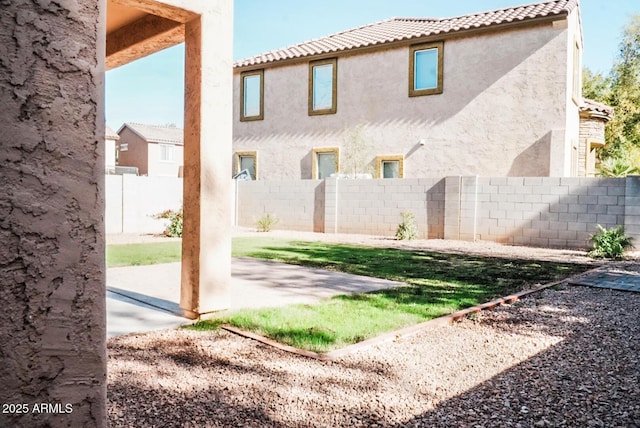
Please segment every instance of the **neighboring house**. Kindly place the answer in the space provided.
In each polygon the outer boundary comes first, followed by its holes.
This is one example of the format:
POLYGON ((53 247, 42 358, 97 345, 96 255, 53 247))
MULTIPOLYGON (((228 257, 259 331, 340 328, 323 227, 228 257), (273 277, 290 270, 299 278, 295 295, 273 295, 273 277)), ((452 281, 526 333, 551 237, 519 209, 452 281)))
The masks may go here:
POLYGON ((139 175, 158 176, 167 176, 176 177, 181 176, 183 163, 183 129, 172 126, 160 126, 135 123, 126 123, 117 131, 120 138, 118 145, 118 166, 137 167, 139 175))
POLYGON ((614 109, 604 104, 588 99, 584 99, 580 107, 580 133, 578 146, 574 148, 574 153, 579 157, 576 163, 577 168, 572 175, 583 176, 594 176, 596 172, 596 151, 599 147, 603 147, 605 143, 605 125, 612 117, 614 113, 614 109))
POLYGON ((120 137, 109 126, 105 126, 105 171, 107 174, 111 174, 115 173, 116 161, 116 141, 118 141, 120 137))
POLYGON ((245 59, 234 64, 234 172, 249 168, 258 179, 320 179, 335 172, 350 173, 369 172, 378 177, 428 177, 454 175, 507 176, 567 176, 587 173, 586 158, 576 152, 580 144, 581 79, 583 38, 578 0, 558 0, 451 18, 393 18, 245 59))

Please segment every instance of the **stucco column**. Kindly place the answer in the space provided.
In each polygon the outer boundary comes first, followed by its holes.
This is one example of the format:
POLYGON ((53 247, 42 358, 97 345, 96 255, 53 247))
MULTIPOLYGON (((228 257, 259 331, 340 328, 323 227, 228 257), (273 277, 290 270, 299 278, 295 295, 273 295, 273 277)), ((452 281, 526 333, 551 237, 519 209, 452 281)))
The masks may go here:
POLYGON ((106 408, 105 264, 104 253, 104 67, 105 1, 87 0, 80 2, 2 2, 0 16, 0 158, 0 377, 0 427, 102 427, 107 425, 106 408))
POLYGON ((227 42, 232 35, 232 2, 217 2, 216 9, 204 13, 198 18, 187 23, 185 31, 185 121, 184 156, 184 219, 182 251, 181 307, 187 316, 194 318, 201 314, 228 308, 231 277, 231 233, 230 226, 232 221, 231 198, 232 110, 232 44, 227 42))

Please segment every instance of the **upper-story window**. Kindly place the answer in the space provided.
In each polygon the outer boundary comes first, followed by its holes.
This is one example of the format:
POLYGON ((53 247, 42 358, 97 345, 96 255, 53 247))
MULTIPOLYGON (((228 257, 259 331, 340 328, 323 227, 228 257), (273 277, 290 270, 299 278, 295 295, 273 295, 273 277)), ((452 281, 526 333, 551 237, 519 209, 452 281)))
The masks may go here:
POLYGON ((335 114, 337 110, 337 58, 321 60, 310 62, 309 67, 309 98, 308 111, 310 115, 335 114))
POLYGON ((410 53, 409 84, 409 96, 418 96, 435 94, 439 94, 443 92, 443 42, 436 42, 410 46, 410 53))
POLYGON ((255 70, 241 73, 240 92, 240 120, 245 121, 262 120, 264 117, 264 70, 255 70))

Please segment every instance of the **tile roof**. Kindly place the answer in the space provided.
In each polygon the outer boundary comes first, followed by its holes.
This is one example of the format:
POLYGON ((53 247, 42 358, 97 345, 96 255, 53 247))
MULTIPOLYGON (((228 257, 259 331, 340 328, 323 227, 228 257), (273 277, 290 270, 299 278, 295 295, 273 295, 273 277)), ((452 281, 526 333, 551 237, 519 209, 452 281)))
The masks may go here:
POLYGON ((119 135, 112 130, 108 125, 105 125, 105 139, 113 140, 117 140, 119 139, 119 135))
POLYGON ((614 113, 614 108, 603 103, 598 102, 594 100, 583 98, 582 103, 579 107, 580 112, 588 114, 589 116, 602 118, 608 121, 613 117, 614 113))
POLYGON ((173 126, 164 126, 135 123, 124 123, 118 131, 118 135, 126 127, 127 127, 137 134, 147 142, 183 144, 183 140, 184 136, 183 129, 173 126))
POLYGON ((238 68, 263 64, 361 48, 434 35, 445 34, 466 30, 511 23, 524 22, 547 17, 567 15, 578 6, 578 0, 554 0, 450 18, 394 18, 363 26, 265 53, 236 62, 233 67, 238 68))

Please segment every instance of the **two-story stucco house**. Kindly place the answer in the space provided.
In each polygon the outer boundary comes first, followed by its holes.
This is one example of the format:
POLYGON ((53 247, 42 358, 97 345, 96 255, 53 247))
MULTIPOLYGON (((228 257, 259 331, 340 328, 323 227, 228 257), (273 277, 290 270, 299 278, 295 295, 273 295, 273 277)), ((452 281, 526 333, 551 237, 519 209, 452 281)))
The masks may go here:
POLYGON ((124 123, 117 132, 119 138, 117 149, 119 166, 136 167, 140 175, 177 177, 181 175, 184 160, 184 142, 183 129, 173 126, 163 126, 134 123, 124 123))
POLYGON ((234 65, 234 170, 250 169, 258 179, 319 179, 334 173, 368 172, 378 177, 426 177, 454 175, 509 176, 571 176, 589 169, 579 162, 587 162, 589 148, 580 143, 581 76, 583 40, 578 0, 558 0, 450 18, 393 18, 241 60, 234 65))

